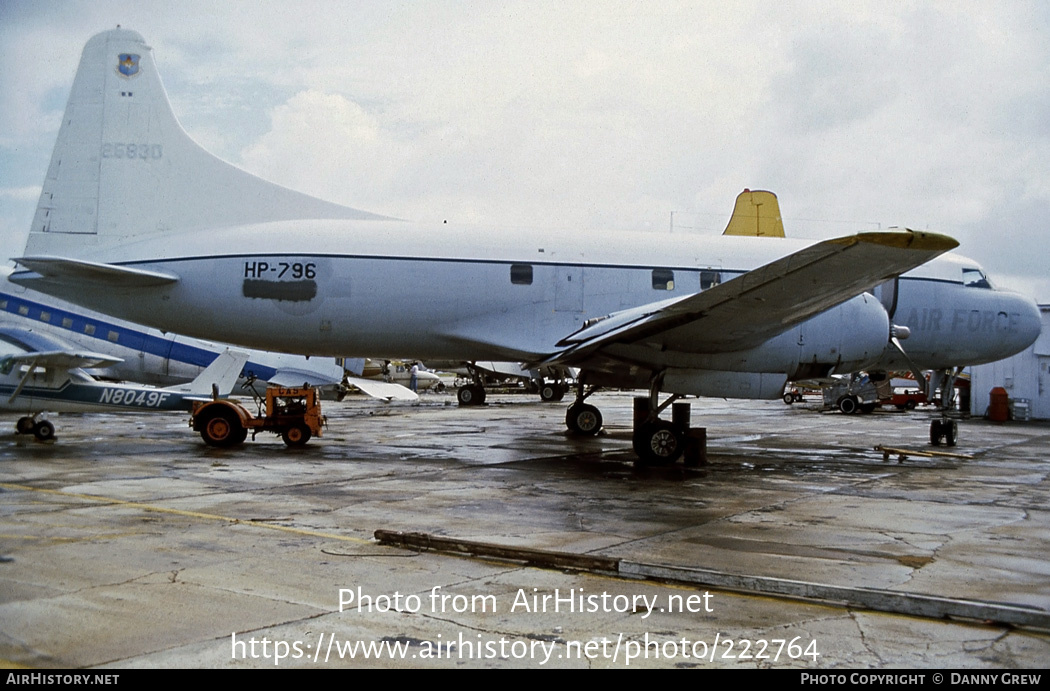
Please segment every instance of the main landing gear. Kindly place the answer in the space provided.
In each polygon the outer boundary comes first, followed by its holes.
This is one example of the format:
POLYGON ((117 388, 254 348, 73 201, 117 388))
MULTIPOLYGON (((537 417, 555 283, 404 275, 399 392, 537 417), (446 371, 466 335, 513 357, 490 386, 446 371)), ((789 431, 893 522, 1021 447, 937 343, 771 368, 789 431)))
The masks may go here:
POLYGON ((587 436, 595 436, 600 433, 603 423, 603 418, 599 408, 590 404, 584 403, 585 399, 596 391, 598 387, 592 387, 585 391, 583 384, 578 382, 576 398, 573 404, 567 410, 565 422, 570 432, 587 436))
POLYGON ((678 401, 679 396, 675 394, 659 405, 656 395, 636 398, 634 402, 634 424, 633 447, 638 456, 640 465, 656 466, 671 465, 684 456, 685 465, 695 467, 706 463, 706 428, 694 428, 690 426, 690 403, 678 401), (671 420, 660 419, 659 414, 670 405, 672 411, 671 420))
POLYGON ((956 420, 945 417, 931 421, 930 432, 930 443, 935 446, 939 446, 943 441, 946 446, 955 446, 957 441, 958 433, 957 424, 956 420))
POLYGON ((555 382, 544 382, 540 384, 539 389, 541 400, 548 402, 557 402, 562 400, 565 394, 569 389, 568 385, 560 381, 555 382))
POLYGON ((468 372, 471 378, 472 382, 458 387, 456 392, 457 396, 457 400, 460 406, 479 406, 484 404, 486 397, 486 392, 482 375, 473 365, 468 365, 468 372))
MULTIPOLYGON (((689 428, 690 404, 685 402, 675 402, 679 395, 672 395, 662 404, 656 404, 658 391, 654 387, 649 397, 637 397, 634 402, 634 429, 632 441, 640 465, 660 466, 673 464, 684 455, 687 465, 696 466, 704 462, 706 455, 706 429, 689 428), (672 417, 670 421, 658 417, 667 406, 672 406, 672 417)), ((571 433, 590 436, 598 435, 602 428, 603 420, 600 409, 584 401, 599 388, 597 387, 586 388, 579 382, 576 387, 576 399, 566 412, 566 426, 571 433)))
POLYGON ((23 416, 16 421, 16 432, 19 434, 28 434, 32 433, 38 441, 49 441, 55 438, 55 427, 51 422, 45 419, 36 420, 34 416, 23 416))
POLYGON ((481 405, 485 403, 486 393, 483 384, 475 382, 461 386, 457 389, 457 399, 460 406, 472 406, 481 405))

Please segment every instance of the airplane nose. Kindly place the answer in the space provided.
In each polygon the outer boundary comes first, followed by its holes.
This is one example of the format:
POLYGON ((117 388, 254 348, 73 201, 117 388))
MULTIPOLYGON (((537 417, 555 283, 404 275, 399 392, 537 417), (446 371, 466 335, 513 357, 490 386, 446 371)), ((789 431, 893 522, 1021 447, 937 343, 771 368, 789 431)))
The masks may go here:
POLYGON ((1042 317, 1039 307, 1033 299, 1017 293, 1007 293, 1003 296, 1006 303, 1006 312, 1012 316, 1016 315, 1016 328, 1010 330, 1006 337, 1010 342, 1012 353, 1021 352, 1033 344, 1040 335, 1042 326, 1042 317))

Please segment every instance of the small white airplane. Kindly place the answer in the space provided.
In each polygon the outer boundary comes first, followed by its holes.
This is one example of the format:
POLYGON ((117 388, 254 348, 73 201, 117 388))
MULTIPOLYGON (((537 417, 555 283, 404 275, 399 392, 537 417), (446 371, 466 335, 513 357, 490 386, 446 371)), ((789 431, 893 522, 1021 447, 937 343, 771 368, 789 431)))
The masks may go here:
MULTIPOLYGON (((355 359, 356 360, 344 359, 344 366, 347 371, 367 381, 388 383, 399 386, 407 391, 412 391, 411 386, 412 374, 411 370, 412 361, 371 358, 355 359)), ((415 374, 416 378, 415 391, 438 390, 444 390, 444 384, 439 375, 432 371, 420 367, 415 374)))
POLYGON ((861 370, 895 356, 893 324, 883 303, 892 302, 898 315, 919 314, 907 351, 912 362, 991 362, 1025 349, 1039 335, 1040 316, 1033 300, 990 287, 976 262, 953 255, 934 260, 959 244, 944 235, 913 231, 869 232, 817 242, 774 237, 493 231, 406 222, 334 204, 264 181, 209 154, 184 132, 173 113, 146 41, 135 31, 117 28, 94 36, 84 48, 21 264, 11 281, 126 319, 198 338, 233 341, 240 346, 321 356, 411 353, 415 358, 508 361, 579 368, 575 397, 565 419, 570 431, 596 435, 603 425, 600 411, 584 401, 599 387, 648 389, 647 411, 635 424, 634 445, 643 459, 667 463, 682 454, 686 431, 659 414, 681 395, 780 399, 787 381, 861 370), (882 283, 893 287, 878 298, 867 292, 882 283))
MULTIPOLYGON (((0 323, 29 329, 51 335, 78 348, 109 356, 111 360, 91 369, 89 374, 103 380, 129 381, 156 386, 169 386, 192 381, 226 349, 225 345, 165 332, 104 315, 9 282, 10 268, 0 266, 0 323)), ((418 396, 404 386, 350 376, 340 362, 342 358, 309 358, 298 355, 251 350, 240 377, 242 384, 251 379, 287 387, 307 385, 342 396, 350 385, 373 397, 385 400, 418 400, 418 396)))
POLYGON ((39 415, 48 412, 189 411, 194 401, 208 401, 215 395, 228 395, 237 381, 248 355, 241 351, 225 350, 189 384, 160 388, 137 384, 104 382, 88 374, 84 369, 114 364, 118 359, 105 354, 81 350, 55 337, 20 327, 0 325, 0 411, 21 413, 16 423, 16 432, 23 434, 33 433, 40 441, 54 438, 54 424, 39 415))

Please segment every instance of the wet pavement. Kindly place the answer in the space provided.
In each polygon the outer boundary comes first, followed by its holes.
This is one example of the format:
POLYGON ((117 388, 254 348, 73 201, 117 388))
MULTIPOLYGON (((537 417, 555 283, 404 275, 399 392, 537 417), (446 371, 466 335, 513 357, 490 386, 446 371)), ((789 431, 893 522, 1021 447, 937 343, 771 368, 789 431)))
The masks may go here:
POLYGON ((329 429, 303 449, 289 449, 271 434, 229 451, 207 447, 178 414, 54 416, 58 439, 47 444, 13 434, 14 419, 5 419, 0 444, 0 665, 32 667, 316 667, 445 668, 504 667, 716 667, 822 669, 1036 669, 1050 661, 1050 636, 1042 625, 1050 609, 1050 425, 960 420, 956 452, 973 458, 912 456, 884 461, 877 445, 929 450, 929 412, 826 413, 811 405, 705 399, 693 402, 692 423, 708 429, 708 465, 636 468, 630 440, 632 394, 611 392, 590 397, 605 415, 606 429, 599 437, 577 438, 564 432, 565 407, 525 395, 490 395, 485 406, 461 409, 452 394, 425 394, 419 404, 386 404, 361 397, 324 405, 329 429), (373 536, 381 529, 730 574, 1005 605, 1038 613, 1031 625, 931 618, 696 584, 668 583, 379 544, 373 536))

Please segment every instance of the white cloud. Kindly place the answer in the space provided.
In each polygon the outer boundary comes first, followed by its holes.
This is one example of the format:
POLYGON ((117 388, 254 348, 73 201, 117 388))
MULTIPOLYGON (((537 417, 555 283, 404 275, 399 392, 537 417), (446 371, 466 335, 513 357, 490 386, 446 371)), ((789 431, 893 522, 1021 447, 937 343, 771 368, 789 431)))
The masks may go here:
MULTIPOLYGON (((354 206, 402 217, 592 227, 665 228, 672 210, 684 225, 721 230, 736 194, 745 186, 777 191, 789 233, 812 237, 898 224, 958 234, 967 253, 980 257, 993 233, 1000 238, 992 261, 1002 272, 1031 273, 1032 253, 1050 265, 1041 249, 1042 216, 1050 197, 1050 76, 1049 11, 1043 3, 731 2, 593 2, 408 3, 334 2, 279 3, 73 3, 57 14, 16 2, 0 50, 6 97, 0 109, 0 132, 21 133, 21 156, 38 150, 44 170, 62 102, 81 46, 91 33, 118 22, 139 30, 152 45, 176 109, 190 134, 217 153, 280 183, 354 206), (40 45, 53 46, 39 59, 31 55, 40 45)), ((39 184, 31 177, 0 162, 9 185, 39 184)))

